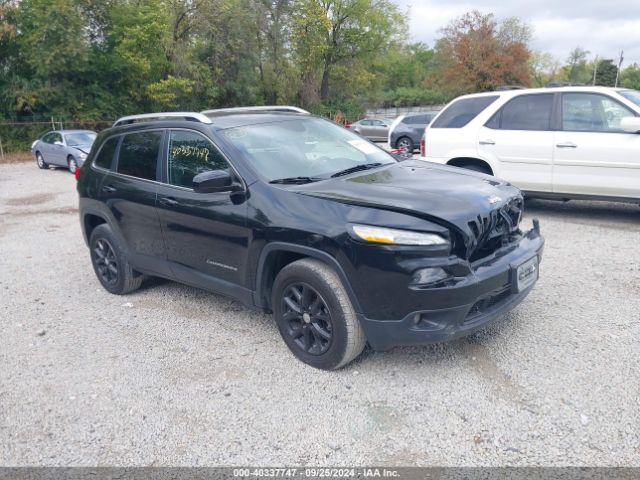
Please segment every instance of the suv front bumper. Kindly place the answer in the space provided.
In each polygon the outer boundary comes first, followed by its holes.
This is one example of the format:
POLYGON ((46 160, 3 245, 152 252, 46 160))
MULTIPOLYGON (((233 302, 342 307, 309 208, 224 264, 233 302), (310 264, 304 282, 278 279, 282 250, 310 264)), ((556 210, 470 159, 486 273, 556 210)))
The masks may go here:
POLYGON ((413 310, 400 319, 388 320, 369 319, 365 314, 357 314, 370 346, 376 350, 383 350, 402 345, 419 345, 447 341, 467 335, 507 313, 520 303, 532 290, 535 282, 521 291, 517 291, 515 275, 518 266, 537 256, 540 264, 544 245, 544 240, 537 228, 525 233, 517 244, 496 253, 489 258, 480 260, 472 265, 472 273, 454 285, 419 289, 407 288, 407 292, 396 300, 415 306, 421 303, 421 308, 413 310))

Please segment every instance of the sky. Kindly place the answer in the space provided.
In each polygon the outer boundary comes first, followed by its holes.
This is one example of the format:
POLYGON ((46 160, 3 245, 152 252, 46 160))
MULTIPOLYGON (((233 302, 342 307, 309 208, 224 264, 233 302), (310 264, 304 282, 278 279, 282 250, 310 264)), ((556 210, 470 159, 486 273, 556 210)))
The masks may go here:
POLYGON ((433 46, 437 38, 441 37, 439 30, 455 18, 474 9, 484 13, 493 13, 498 20, 509 17, 516 16, 530 25, 534 31, 530 47, 535 51, 549 52, 563 63, 573 48, 579 46, 590 52, 589 59, 593 59, 597 54, 599 58, 611 58, 617 64, 620 54, 620 50, 624 50, 623 68, 634 62, 640 64, 640 0, 559 0, 480 0, 473 2, 462 0, 397 0, 401 7, 410 11, 410 38, 414 41, 420 41, 433 46))

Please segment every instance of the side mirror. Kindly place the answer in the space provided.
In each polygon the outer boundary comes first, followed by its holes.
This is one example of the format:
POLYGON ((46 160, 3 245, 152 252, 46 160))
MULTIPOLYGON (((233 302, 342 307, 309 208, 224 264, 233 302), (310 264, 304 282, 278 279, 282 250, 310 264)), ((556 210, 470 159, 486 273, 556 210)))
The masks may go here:
POLYGON ((63 143, 60 141, 56 141, 55 140, 54 145, 60 146, 63 146, 63 143))
POLYGON ((620 126, 625 132, 634 133, 640 133, 640 117, 623 117, 620 122, 620 126))
POLYGON ((211 170, 213 171, 204 172, 197 175, 193 178, 193 188, 195 193, 208 193, 231 192, 239 190, 241 188, 239 184, 234 184, 231 176, 229 172, 225 170, 211 170))

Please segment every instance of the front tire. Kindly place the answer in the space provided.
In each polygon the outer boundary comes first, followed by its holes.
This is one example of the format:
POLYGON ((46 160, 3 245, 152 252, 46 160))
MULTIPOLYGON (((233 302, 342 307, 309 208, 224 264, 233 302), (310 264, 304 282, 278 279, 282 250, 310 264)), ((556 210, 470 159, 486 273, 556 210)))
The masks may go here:
POLYGON ((41 153, 40 152, 36 152, 36 160, 37 164, 40 169, 48 169, 49 167, 49 165, 45 162, 43 157, 41 153))
POLYGON ((118 242, 110 227, 106 223, 98 226, 92 231, 89 242, 91 258, 95 274, 104 288, 111 293, 121 295, 131 292, 139 288, 143 280, 143 276, 132 268, 123 249, 118 242))
POLYGON ((274 282, 272 301, 275 319, 282 338, 295 356, 312 367, 325 370, 333 370, 343 367, 357 357, 363 351, 366 341, 365 336, 344 286, 335 271, 322 262, 312 259, 302 259, 288 265, 280 271, 274 282))
POLYGON ((76 159, 72 156, 70 155, 67 160, 68 168, 68 169, 70 172, 70 173, 74 174, 78 167, 76 159))

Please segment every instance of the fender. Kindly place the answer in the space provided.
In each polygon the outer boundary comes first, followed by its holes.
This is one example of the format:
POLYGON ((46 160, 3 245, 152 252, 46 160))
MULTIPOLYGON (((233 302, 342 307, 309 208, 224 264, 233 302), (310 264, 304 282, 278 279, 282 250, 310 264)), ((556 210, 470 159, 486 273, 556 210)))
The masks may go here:
POLYGON ((308 257, 315 258, 329 265, 338 275, 343 284, 356 313, 362 313, 362 309, 358 300, 344 271, 340 264, 334 257, 323 251, 310 247, 283 242, 271 242, 264 247, 259 258, 256 279, 256 289, 254 293, 254 301, 255 305, 262 308, 267 306, 263 304, 262 297, 263 284, 262 280, 266 263, 270 254, 279 251, 297 253, 302 254, 308 257))
POLYGON ((455 158, 464 158, 477 159, 485 162, 491 167, 494 176, 500 177, 500 173, 499 160, 495 156, 491 155, 487 155, 480 152, 476 149, 457 149, 447 153, 447 159, 444 163, 448 165, 451 160, 455 158))
POLYGON ((85 217, 88 215, 94 215, 102 218, 109 226, 120 243, 122 249, 128 254, 128 247, 120 230, 118 224, 110 210, 103 203, 87 198, 83 198, 82 206, 79 214, 80 218, 81 228, 85 242, 88 247, 89 239, 85 227, 85 217))

